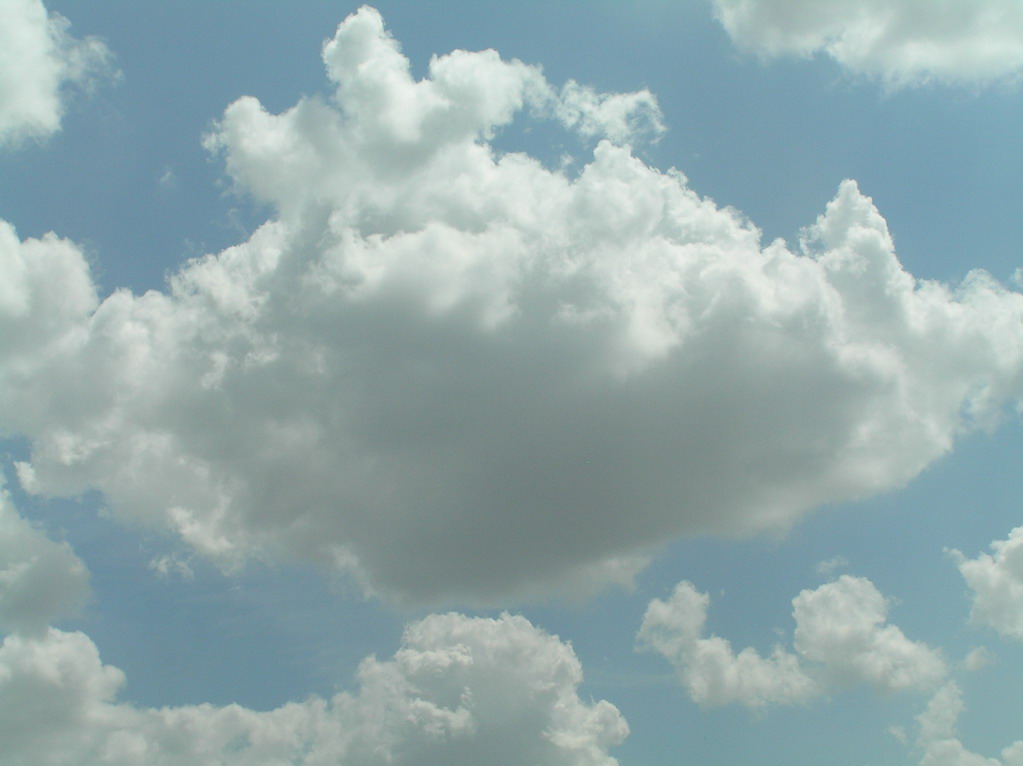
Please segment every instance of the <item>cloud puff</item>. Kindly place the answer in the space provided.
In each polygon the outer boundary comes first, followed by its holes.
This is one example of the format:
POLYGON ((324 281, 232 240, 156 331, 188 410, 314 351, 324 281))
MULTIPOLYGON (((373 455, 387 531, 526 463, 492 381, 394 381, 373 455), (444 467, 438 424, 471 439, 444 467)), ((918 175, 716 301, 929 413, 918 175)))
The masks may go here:
POLYGON ((958 433, 991 421, 1023 391, 1023 299, 978 271, 957 288, 916 280, 900 267, 884 219, 853 182, 846 182, 794 252, 779 240, 763 248, 754 225, 691 190, 680 172, 651 169, 622 144, 603 139, 576 177, 548 168, 524 153, 497 153, 487 141, 512 119, 556 119, 584 135, 656 131, 655 102, 647 94, 588 94, 547 84, 539 69, 486 52, 435 57, 420 82, 372 9, 348 17, 323 52, 335 93, 331 100, 306 99, 277 116, 249 97, 231 104, 206 143, 221 154, 238 189, 273 207, 275 214, 244 243, 183 265, 165 292, 117 292, 97 302, 84 259, 71 244, 53 237, 19 242, 8 226, 0 239, 1 337, 10 339, 0 371, 0 423, 31 440, 32 458, 18 467, 28 490, 52 495, 100 488, 117 518, 168 530, 229 568, 252 556, 311 560, 348 571, 371 592, 411 602, 491 602, 629 581, 657 544, 691 533, 745 534, 784 528, 815 507, 901 486, 949 449, 958 433))
POLYGON ((95 38, 75 39, 68 32, 69 22, 58 14, 48 14, 41 0, 0 0, 0 146, 16 143, 27 138, 43 138, 58 130, 63 110, 65 90, 70 85, 80 85, 110 68, 111 54, 104 44, 95 38))
POLYGON ((884 692, 931 687, 945 676, 946 666, 939 653, 922 643, 909 640, 897 626, 886 624, 889 603, 868 579, 845 575, 814 590, 803 590, 792 602, 795 622, 794 645, 801 656, 822 666, 821 673, 832 687, 865 682, 884 692))
POLYGON ((980 670, 997 661, 997 657, 991 650, 982 646, 973 648, 964 658, 962 664, 965 669, 972 672, 980 670))
POLYGON ((974 593, 970 619, 978 624, 989 626, 1005 636, 1023 640, 1023 526, 1012 529, 1006 540, 996 540, 990 544, 994 554, 980 553, 976 559, 968 559, 958 550, 951 551, 965 580, 974 593))
POLYGON ((1016 742, 1002 751, 1000 760, 983 757, 966 749, 958 738, 956 727, 958 719, 964 708, 961 691, 956 683, 950 681, 938 691, 930 701, 925 712, 918 716, 919 732, 918 744, 923 750, 923 756, 920 762, 921 766, 1023 766, 1023 741, 1016 742))
POLYGON ((691 698, 699 704, 720 705, 736 702, 752 707, 803 702, 837 688, 866 683, 883 692, 932 687, 945 676, 946 666, 939 653, 919 642, 909 641, 897 626, 885 624, 888 603, 869 580, 845 575, 814 590, 804 590, 792 601, 795 622, 794 653, 777 644, 768 658, 747 647, 736 655, 727 640, 717 636, 703 637, 709 597, 698 592, 690 582, 679 583, 668 602, 656 599, 649 604, 638 637, 641 646, 663 654, 676 669, 691 698))
POLYGON ((83 604, 89 593, 87 570, 65 541, 58 544, 18 515, 7 492, 0 482, 0 633, 21 633, 32 636, 42 633, 51 622, 73 612, 83 604))
POLYGON ((737 656, 727 640, 717 636, 703 637, 710 596, 698 592, 690 582, 681 582, 675 589, 669 601, 654 600, 648 605, 638 637, 640 645, 661 653, 674 665, 691 698, 699 704, 720 705, 737 702, 754 707, 770 704, 786 704, 804 701, 822 693, 822 687, 802 669, 798 657, 777 646, 767 659, 751 648, 743 649, 737 656))
POLYGON ((505 615, 497 619, 471 619, 457 614, 434 615, 408 627, 401 647, 391 660, 366 659, 359 668, 357 694, 340 693, 328 701, 316 697, 266 712, 248 710, 237 705, 142 709, 116 702, 116 694, 125 679, 118 669, 102 665, 95 645, 83 634, 53 630, 38 639, 9 636, 0 647, 0 741, 4 741, 4 766, 134 766, 145 763, 166 766, 276 764, 330 764, 440 766, 531 763, 546 766, 612 766, 618 762, 606 750, 624 740, 629 729, 617 709, 605 701, 584 704, 575 693, 583 674, 570 646, 537 629, 523 618, 505 615))
POLYGON ((1023 7, 1015 0, 947 0, 937 5, 929 0, 905 0, 895 3, 884 0, 816 0, 794 3, 784 0, 715 0, 716 15, 737 45, 765 57, 784 55, 810 56, 823 51, 852 72, 881 77, 890 85, 901 86, 940 81, 952 84, 971 84, 1018 77, 1023 69, 1023 7))

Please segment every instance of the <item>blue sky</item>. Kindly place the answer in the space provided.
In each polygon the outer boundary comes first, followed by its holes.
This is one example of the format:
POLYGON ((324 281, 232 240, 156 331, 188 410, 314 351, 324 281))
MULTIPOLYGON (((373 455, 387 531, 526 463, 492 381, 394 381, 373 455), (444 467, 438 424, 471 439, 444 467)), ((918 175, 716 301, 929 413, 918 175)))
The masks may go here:
POLYGON ((0 700, 0 764, 325 763, 764 764, 1023 764, 1023 590, 1019 405, 1023 396, 1023 297, 1018 293, 1023 12, 1013 0, 948 2, 937 14, 914 2, 456 3, 158 3, 0 0, 0 93, 0 423, 6 493, 0 512, 0 700))

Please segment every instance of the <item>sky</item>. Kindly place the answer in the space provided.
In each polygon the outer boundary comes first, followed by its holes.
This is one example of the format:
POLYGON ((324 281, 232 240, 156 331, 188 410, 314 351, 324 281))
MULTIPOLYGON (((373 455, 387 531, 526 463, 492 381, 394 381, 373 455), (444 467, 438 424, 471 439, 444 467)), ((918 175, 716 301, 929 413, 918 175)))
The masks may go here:
POLYGON ((518 766, 1023 765, 1023 267, 1022 234, 1023 8, 1016 0, 708 0, 612 2, 276 2, 0 1, 0 766, 503 764, 518 766))

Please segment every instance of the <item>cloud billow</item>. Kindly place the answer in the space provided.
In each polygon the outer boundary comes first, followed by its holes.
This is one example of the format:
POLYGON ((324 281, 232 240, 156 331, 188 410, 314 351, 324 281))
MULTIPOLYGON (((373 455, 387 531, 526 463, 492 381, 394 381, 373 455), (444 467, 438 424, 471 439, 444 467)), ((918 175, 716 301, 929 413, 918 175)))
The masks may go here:
POLYGON ((576 84, 553 88, 536 67, 464 50, 431 61, 428 77, 418 82, 376 12, 366 7, 346 20, 323 49, 334 97, 305 99, 276 116, 247 96, 230 105, 205 143, 222 156, 235 186, 276 211, 246 242, 183 265, 166 291, 96 297, 85 260, 73 244, 53 237, 21 242, 7 226, 0 236, 0 319, 6 341, 0 381, 0 424, 32 441, 32 459, 19 465, 19 479, 32 493, 71 494, 97 487, 119 519, 165 529, 229 569, 253 558, 312 560, 348 573, 370 593, 414 603, 494 603, 558 592, 578 594, 631 579, 658 544, 691 533, 743 534, 783 529, 813 508, 900 487, 950 448, 957 433, 992 422, 1021 392, 1023 299, 977 271, 956 288, 916 280, 899 266, 884 218, 849 180, 794 251, 780 241, 763 246, 752 223, 692 191, 682 173, 655 170, 633 155, 629 144, 664 129, 651 94, 599 94, 576 84), (572 178, 521 153, 498 154, 488 140, 514 119, 551 119, 597 142, 591 161, 572 178))

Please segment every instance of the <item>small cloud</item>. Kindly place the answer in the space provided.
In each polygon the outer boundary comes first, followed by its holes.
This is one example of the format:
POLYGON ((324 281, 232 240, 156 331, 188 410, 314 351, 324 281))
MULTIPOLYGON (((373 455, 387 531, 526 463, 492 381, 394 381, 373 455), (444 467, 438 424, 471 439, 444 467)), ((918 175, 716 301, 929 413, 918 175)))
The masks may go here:
POLYGON ((168 165, 164 167, 163 171, 157 180, 158 186, 163 189, 172 189, 177 187, 178 183, 178 178, 174 170, 171 166, 168 165))
POLYGON ((736 653, 727 639, 703 635, 710 598, 685 581, 678 585, 669 601, 651 601, 638 634, 639 646, 660 652, 676 667, 680 680, 696 703, 710 705, 738 703, 751 707, 804 702, 831 691, 867 682, 881 693, 933 687, 947 675, 941 653, 925 644, 909 640, 898 627, 887 622, 889 602, 868 579, 844 576, 835 581, 801 593, 792 601, 795 624, 794 653, 778 643, 767 658, 750 647, 736 653))
POLYGON ((839 569, 845 568, 850 564, 846 557, 840 555, 820 562, 816 565, 816 572, 822 575, 829 576, 839 569))
POLYGON ((194 580, 194 572, 191 567, 188 559, 175 554, 161 556, 153 559, 149 563, 149 568, 154 571, 163 578, 178 577, 184 580, 194 580))
POLYGON ((992 651, 985 647, 981 646, 975 648, 969 652, 963 661, 963 666, 970 671, 977 671, 994 663, 998 659, 992 651))
POLYGON ((960 740, 957 726, 959 717, 965 708, 960 687, 954 682, 950 681, 938 690, 930 700, 925 711, 916 717, 918 724, 918 745, 923 751, 922 766, 936 766, 940 764, 952 766, 1019 766, 1023 761, 1023 740, 1017 741, 1002 750, 1000 759, 986 758, 967 749, 960 740))
POLYGON ((787 0, 715 0, 715 14, 736 45, 765 59, 789 55, 808 58, 822 52, 850 72, 879 78, 892 88, 940 82, 951 85, 981 85, 1005 80, 1017 82, 1023 70, 1023 6, 1015 0, 946 0, 940 4, 878 0, 816 0, 809 11, 805 5, 787 0))
POLYGON ((1012 529, 1007 539, 993 541, 990 546, 993 553, 982 553, 973 559, 967 559, 958 549, 946 551, 956 562, 960 572, 973 592, 973 603, 970 616, 971 622, 993 628, 1003 636, 1023 640, 1023 526, 1012 529))
POLYGON ((77 39, 69 35, 70 22, 59 14, 49 13, 40 0, 10 0, 0 4, 0 146, 16 145, 26 139, 43 139, 59 130, 69 88, 74 87, 87 92, 98 77, 115 80, 118 74, 112 63, 113 55, 104 43, 93 37, 77 39))

